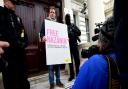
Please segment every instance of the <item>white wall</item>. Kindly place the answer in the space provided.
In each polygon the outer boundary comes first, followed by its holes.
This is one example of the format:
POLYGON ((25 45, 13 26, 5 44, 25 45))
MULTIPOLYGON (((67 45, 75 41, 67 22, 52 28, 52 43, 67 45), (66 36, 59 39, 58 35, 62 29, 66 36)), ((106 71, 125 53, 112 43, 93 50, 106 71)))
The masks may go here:
MULTIPOLYGON (((98 23, 106 21, 105 20, 104 7, 103 0, 87 0, 87 5, 88 3, 87 7, 88 5, 88 13, 89 21, 90 35, 90 39, 91 39, 93 35, 94 37, 94 30, 96 27, 95 23, 98 23)), ((91 40, 91 43, 94 44, 96 43, 91 40)))
POLYGON ((81 11, 83 7, 83 5, 82 4, 77 2, 74 0, 72 0, 72 4, 71 2, 72 6, 71 4, 72 7, 71 7, 74 12, 77 12, 75 13, 76 15, 77 21, 76 19, 77 23, 76 21, 77 24, 76 24, 79 28, 81 30, 81 34, 80 39, 81 39, 81 43, 83 43, 87 42, 86 30, 85 21, 85 15, 81 13, 81 11))

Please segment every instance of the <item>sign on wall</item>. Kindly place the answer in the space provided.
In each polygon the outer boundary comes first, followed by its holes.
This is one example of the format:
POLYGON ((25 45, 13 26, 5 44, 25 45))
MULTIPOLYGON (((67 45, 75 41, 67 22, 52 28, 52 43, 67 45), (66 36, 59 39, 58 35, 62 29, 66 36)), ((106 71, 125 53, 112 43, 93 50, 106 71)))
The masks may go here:
POLYGON ((62 64, 71 63, 70 51, 69 46, 69 42, 67 30, 67 26, 64 24, 59 23, 47 20, 45 20, 45 29, 46 45, 46 59, 47 65, 62 64))

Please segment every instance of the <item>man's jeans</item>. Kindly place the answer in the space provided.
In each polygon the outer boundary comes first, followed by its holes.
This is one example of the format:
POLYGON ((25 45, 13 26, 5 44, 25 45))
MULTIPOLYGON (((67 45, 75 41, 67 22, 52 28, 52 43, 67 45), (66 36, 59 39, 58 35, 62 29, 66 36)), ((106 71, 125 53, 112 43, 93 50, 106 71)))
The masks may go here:
POLYGON ((50 65, 48 66, 49 72, 49 80, 50 84, 54 84, 54 72, 55 70, 56 82, 57 83, 61 82, 60 81, 60 65, 50 65))

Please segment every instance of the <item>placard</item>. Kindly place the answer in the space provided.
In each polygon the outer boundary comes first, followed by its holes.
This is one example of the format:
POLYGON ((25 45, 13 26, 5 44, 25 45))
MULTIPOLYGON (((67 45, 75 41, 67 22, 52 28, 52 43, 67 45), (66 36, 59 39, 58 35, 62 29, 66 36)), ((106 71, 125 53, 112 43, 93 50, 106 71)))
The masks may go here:
POLYGON ((52 21, 46 20, 45 21, 45 31, 46 43, 45 41, 46 45, 46 59, 47 65, 62 64, 71 63, 70 51, 69 44, 68 34, 67 29, 67 25, 52 21))

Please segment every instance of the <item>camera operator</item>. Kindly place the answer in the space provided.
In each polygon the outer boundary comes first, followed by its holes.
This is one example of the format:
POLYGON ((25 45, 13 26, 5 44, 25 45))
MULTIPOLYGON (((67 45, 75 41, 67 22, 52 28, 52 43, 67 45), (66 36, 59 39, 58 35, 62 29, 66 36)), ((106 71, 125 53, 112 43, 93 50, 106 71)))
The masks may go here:
MULTIPOLYGON (((99 33, 98 45, 97 46, 99 47, 99 51, 102 53, 98 54, 95 54, 89 58, 90 59, 86 61, 81 68, 77 78, 75 81, 74 85, 73 85, 72 89, 114 89, 109 87, 114 87, 116 86, 112 86, 113 84, 113 76, 117 81, 119 80, 119 76, 117 72, 117 65, 116 68, 116 72, 115 69, 111 69, 113 70, 111 71, 110 66, 110 61, 114 61, 115 65, 116 63, 116 59, 114 49, 113 42, 114 44, 113 38, 114 40, 114 35, 113 35, 115 30, 113 24, 113 18, 111 17, 112 18, 108 18, 108 20, 104 22, 103 26, 101 27, 101 31, 99 33), (114 71, 115 74, 111 76, 111 72, 114 73, 112 72, 114 71)), ((119 81, 118 84, 116 87, 120 87, 119 81)), ((121 89, 119 88, 113 88, 116 89, 121 89)))

